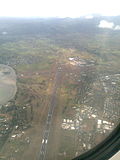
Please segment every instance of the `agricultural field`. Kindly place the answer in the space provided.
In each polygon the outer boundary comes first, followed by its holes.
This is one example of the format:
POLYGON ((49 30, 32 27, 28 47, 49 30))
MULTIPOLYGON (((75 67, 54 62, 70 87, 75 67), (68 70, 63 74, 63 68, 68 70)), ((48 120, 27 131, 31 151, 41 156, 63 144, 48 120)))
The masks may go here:
MULTIPOLYGON (((117 21, 120 17, 99 17, 88 20, 83 18, 78 18, 74 19, 70 18, 32 19, 12 18, 0 19, 0 65, 8 66, 15 71, 16 77, 16 91, 10 99, 6 99, 6 103, 0 105, 0 160, 36 160, 40 159, 51 160, 69 160, 91 149, 104 140, 114 129, 119 124, 120 110, 120 31, 116 30, 100 28, 98 26, 101 20, 104 19, 112 21, 117 25, 117 21)), ((10 92, 4 93, 2 90, 2 83, 0 79, 0 99, 5 97, 10 92)), ((0 73, 0 78, 3 76, 0 73)))

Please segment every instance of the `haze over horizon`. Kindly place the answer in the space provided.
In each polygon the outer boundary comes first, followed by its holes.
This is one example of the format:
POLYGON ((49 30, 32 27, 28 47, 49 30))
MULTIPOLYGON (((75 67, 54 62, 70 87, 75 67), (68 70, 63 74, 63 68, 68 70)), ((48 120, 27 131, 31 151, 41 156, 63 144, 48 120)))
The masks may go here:
POLYGON ((110 0, 112 1, 106 0, 107 1, 99 0, 90 0, 92 1, 84 0, 85 1, 79 0, 55 0, 43 0, 45 1, 39 0, 14 0, 8 1, 10 0, 5 0, 0 2, 0 17, 61 17, 59 18, 68 17, 73 17, 71 18, 79 17, 87 15, 89 19, 93 17, 91 15, 95 13, 98 14, 105 16, 115 16, 120 15, 120 4, 119 0, 110 0))

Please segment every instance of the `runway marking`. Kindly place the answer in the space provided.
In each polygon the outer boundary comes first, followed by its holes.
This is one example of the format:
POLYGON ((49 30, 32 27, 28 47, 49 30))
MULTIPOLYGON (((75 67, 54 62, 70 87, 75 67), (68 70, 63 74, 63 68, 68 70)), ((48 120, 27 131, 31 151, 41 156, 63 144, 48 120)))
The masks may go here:
POLYGON ((46 154, 47 148, 49 137, 50 131, 52 120, 54 110, 57 104, 56 105, 57 100, 56 99, 56 95, 58 87, 60 76, 61 73, 60 72, 58 68, 59 68, 58 66, 55 76, 55 81, 53 91, 51 97, 50 105, 47 117, 44 131, 43 138, 40 151, 39 154, 39 156, 37 160, 45 160, 45 156, 46 154))

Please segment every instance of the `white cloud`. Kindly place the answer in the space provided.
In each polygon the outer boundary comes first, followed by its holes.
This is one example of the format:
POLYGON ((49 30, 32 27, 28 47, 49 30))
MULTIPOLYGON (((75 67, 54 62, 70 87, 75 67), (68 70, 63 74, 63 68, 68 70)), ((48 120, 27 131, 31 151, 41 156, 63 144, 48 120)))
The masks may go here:
POLYGON ((93 19, 95 17, 92 15, 88 15, 84 17, 87 19, 93 19))
POLYGON ((116 25, 114 29, 115 30, 120 30, 120 25, 116 25))
POLYGON ((114 30, 120 30, 120 25, 116 25, 112 22, 109 22, 105 20, 101 20, 98 26, 100 28, 106 28, 114 30))
POLYGON ((114 23, 113 22, 109 22, 105 20, 101 20, 98 26, 100 28, 106 28, 113 29, 114 27, 114 23))
POLYGON ((77 0, 0 0, 0 16, 34 16, 49 17, 53 16, 66 17, 78 17, 86 15, 90 15, 93 13, 99 13, 103 15, 119 15, 120 13, 120 0, 77 0))

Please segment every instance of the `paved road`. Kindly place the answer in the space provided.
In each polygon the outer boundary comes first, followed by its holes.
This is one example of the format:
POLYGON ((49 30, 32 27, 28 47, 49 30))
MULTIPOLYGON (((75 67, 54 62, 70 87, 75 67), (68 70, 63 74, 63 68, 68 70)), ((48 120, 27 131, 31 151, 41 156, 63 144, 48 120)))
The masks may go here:
POLYGON ((51 97, 49 109, 46 122, 43 136, 42 141, 41 147, 38 158, 37 160, 45 160, 46 158, 47 145, 48 143, 50 131, 52 121, 54 110, 57 105, 57 100, 56 96, 58 87, 59 87, 59 83, 61 74, 61 68, 59 67, 57 67, 57 71, 56 71, 54 83, 53 90, 51 97))

